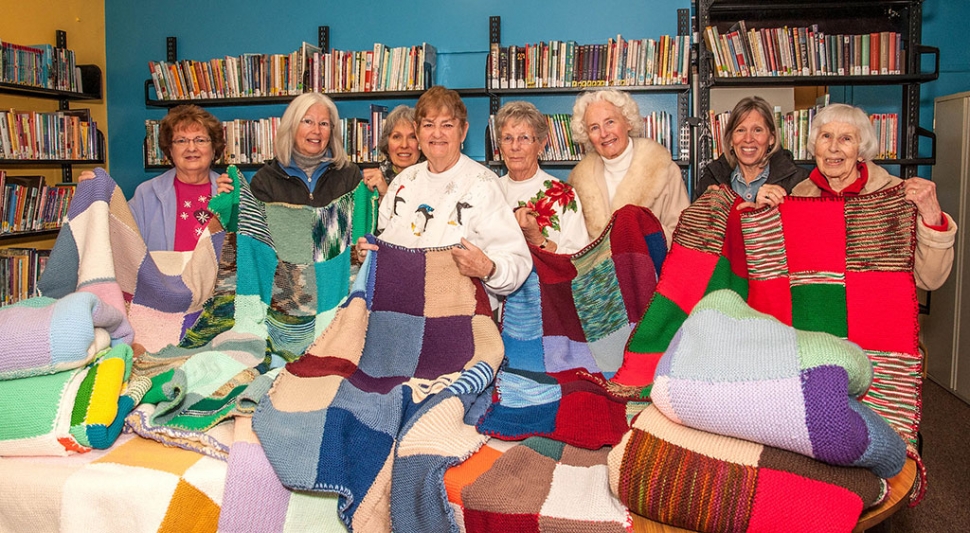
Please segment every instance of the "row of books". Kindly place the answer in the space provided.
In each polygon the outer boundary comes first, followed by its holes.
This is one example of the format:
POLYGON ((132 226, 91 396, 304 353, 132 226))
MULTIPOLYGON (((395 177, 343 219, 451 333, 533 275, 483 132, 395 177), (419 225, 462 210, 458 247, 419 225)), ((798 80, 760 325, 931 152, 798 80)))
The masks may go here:
POLYGON ((0 82, 65 91, 83 92, 80 72, 76 65, 74 51, 45 44, 28 46, 0 41, 0 82))
MULTIPOLYGON (((586 151, 584 145, 574 142, 570 126, 571 116, 566 114, 545 115, 549 130, 548 135, 548 141, 544 151, 539 154, 539 159, 543 161, 578 161, 582 159, 586 151)), ((666 148, 673 154, 676 142, 674 134, 674 118, 670 113, 654 111, 643 117, 639 132, 642 136, 655 140, 666 148)), ((495 115, 490 115, 488 132, 491 148, 490 161, 503 161, 500 149, 499 136, 495 126, 495 115)))
POLYGON ((488 87, 493 89, 571 87, 668 85, 687 84, 690 65, 690 36, 662 36, 658 39, 625 40, 620 34, 615 39, 610 38, 606 44, 578 44, 574 41, 553 41, 503 47, 496 43, 491 45, 488 61, 488 87))
POLYGON ((323 52, 320 48, 304 42, 300 48, 289 54, 259 54, 249 53, 204 61, 182 60, 173 62, 161 61, 149 61, 148 65, 156 95, 159 100, 178 100, 290 96, 312 91, 329 93, 342 92, 420 90, 433 86, 436 61, 436 49, 427 43, 417 46, 392 48, 376 42, 372 50, 323 52))
POLYGON ((376 42, 372 50, 356 51, 343 51, 334 49, 327 53, 318 48, 307 54, 309 62, 309 79, 308 90, 326 93, 357 92, 404 91, 425 90, 434 85, 436 73, 436 48, 428 43, 407 47, 390 47, 376 42))
POLYGON ((27 248, 8 248, 0 250, 0 281, 0 305, 7 305, 32 297, 39 296, 37 289, 37 283, 46 265, 50 254, 50 250, 27 248))
POLYGON ((98 160, 102 158, 101 147, 98 141, 97 124, 91 117, 89 109, 65 110, 53 112, 18 111, 12 109, 8 111, 0 111, 0 159, 33 160, 98 160))
POLYGON ((10 176, 0 170, 0 190, 2 194, 0 201, 0 230, 2 234, 59 228, 66 220, 69 205, 75 190, 74 185, 64 184, 50 186, 46 184, 43 176, 10 176))
MULTIPOLYGON (((280 124, 280 117, 271 117, 251 120, 239 119, 222 122, 226 141, 225 153, 214 161, 216 165, 239 164, 261 164, 275 157, 274 141, 280 124)), ((339 129, 345 150, 354 162, 378 162, 380 157, 377 145, 387 113, 387 106, 379 105, 371 105, 371 119, 341 119, 339 129)), ((146 165, 167 165, 172 164, 158 146, 160 124, 159 120, 146 120, 146 165)))
POLYGON ((706 26, 704 34, 705 43, 713 55, 716 76, 721 77, 820 76, 834 75, 849 76, 906 74, 906 53, 902 36, 896 32, 874 32, 866 34, 826 34, 815 26, 748 29, 743 21, 739 21, 724 34, 720 34, 716 26, 706 26))
MULTIPOLYGON (((811 108, 796 110, 783 114, 780 107, 775 106, 774 118, 782 147, 790 151, 796 160, 807 160, 812 157, 808 150, 809 132, 814 118, 821 106, 816 106, 811 108)), ((873 124, 878 145, 878 152, 874 159, 896 159, 898 152, 898 114, 894 113, 869 115, 870 120, 873 124)), ((712 156, 718 159, 725 149, 722 142, 726 126, 730 116, 730 111, 719 114, 710 111, 710 126, 712 134, 712 156)))

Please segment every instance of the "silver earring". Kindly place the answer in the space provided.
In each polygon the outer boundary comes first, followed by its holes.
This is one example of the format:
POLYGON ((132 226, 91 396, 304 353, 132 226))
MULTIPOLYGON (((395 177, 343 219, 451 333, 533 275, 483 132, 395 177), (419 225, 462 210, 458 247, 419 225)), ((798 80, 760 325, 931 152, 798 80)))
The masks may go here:
POLYGON ((460 149, 463 150, 464 150, 464 142, 462 141, 460 145, 460 149))

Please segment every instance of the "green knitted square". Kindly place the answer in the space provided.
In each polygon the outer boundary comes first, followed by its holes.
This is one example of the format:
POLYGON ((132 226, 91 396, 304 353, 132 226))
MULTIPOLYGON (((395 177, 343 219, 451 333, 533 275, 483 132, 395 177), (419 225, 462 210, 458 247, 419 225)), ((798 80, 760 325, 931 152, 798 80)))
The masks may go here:
POLYGON ((562 454, 566 443, 543 437, 530 437, 525 440, 521 444, 531 449, 539 454, 557 461, 561 460, 562 454))
POLYGON ((840 283, 811 283, 791 286, 792 308, 792 326, 802 330, 826 332, 845 339, 848 335, 848 324, 845 285, 840 283))
POLYGON ((309 264, 313 262, 313 253, 314 249, 313 234, 311 230, 319 219, 314 209, 306 207, 289 206, 285 204, 266 203, 266 224, 272 237, 276 253, 279 260, 297 264, 309 264))
POLYGON ((677 331, 688 315, 674 302, 657 292, 653 297, 646 313, 638 325, 636 330, 630 339, 627 350, 636 353, 662 353, 666 350, 677 331))
POLYGON ((572 282, 575 306, 588 342, 593 342, 606 337, 620 329, 628 326, 629 321, 617 278, 613 261, 609 260, 600 263, 584 274, 578 275, 572 282))
POLYGON ((709 280, 705 293, 708 294, 717 290, 728 289, 733 291, 740 295, 743 299, 747 300, 748 294, 748 284, 747 279, 739 276, 732 271, 730 262, 726 257, 721 256, 716 263, 715 268, 709 280))

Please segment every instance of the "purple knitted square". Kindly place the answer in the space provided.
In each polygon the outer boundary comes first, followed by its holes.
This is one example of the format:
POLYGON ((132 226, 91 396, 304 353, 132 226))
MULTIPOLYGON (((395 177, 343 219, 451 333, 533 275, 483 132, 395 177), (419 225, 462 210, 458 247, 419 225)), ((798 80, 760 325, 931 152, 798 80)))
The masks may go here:
POLYGON ((849 407, 848 378, 846 370, 840 366, 826 365, 803 370, 801 378, 803 393, 806 409, 806 422, 815 458, 834 464, 852 464, 865 453, 870 443, 870 437, 864 419, 849 407))
POLYGON ((436 378, 444 374, 460 371, 475 353, 474 338, 471 321, 472 316, 451 316, 449 317, 429 318, 425 319, 424 337, 422 345, 420 358, 414 376, 420 378, 436 378))
POLYGON ((372 311, 393 311, 423 317, 425 308, 425 298, 424 275, 426 267, 424 253, 419 250, 399 248, 382 242, 377 255, 377 262, 375 271, 374 294, 372 311), (403 284, 401 280, 409 280, 403 284))

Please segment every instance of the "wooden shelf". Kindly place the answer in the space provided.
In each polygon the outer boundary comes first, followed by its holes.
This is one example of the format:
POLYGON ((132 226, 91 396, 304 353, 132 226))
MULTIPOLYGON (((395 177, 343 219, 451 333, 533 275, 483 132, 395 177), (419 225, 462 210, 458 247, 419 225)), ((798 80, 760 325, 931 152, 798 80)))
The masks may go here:
POLYGON ((59 232, 61 228, 54 228, 56 229, 35 230, 0 234, 0 241, 5 245, 18 241, 34 241, 41 238, 48 237, 55 237, 59 232))

